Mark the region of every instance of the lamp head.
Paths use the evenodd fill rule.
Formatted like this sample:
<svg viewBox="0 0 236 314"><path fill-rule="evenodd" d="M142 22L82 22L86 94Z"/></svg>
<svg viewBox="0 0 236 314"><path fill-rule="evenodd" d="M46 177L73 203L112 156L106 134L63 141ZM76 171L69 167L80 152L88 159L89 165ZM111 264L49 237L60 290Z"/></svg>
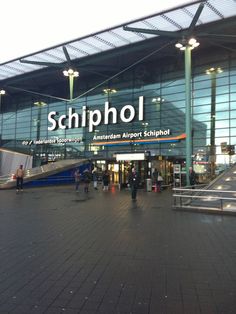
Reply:
<svg viewBox="0 0 236 314"><path fill-rule="evenodd" d="M195 38L185 39L187 38L183 38L175 44L175 47L181 50L185 50L187 46L192 50L193 49L199 46L200 44Z"/></svg>
<svg viewBox="0 0 236 314"><path fill-rule="evenodd" d="M63 73L63 75L69 77L67 76L78 77L79 76L79 72L75 70L74 70L71 68L67 69L69 70L64 70Z"/></svg>

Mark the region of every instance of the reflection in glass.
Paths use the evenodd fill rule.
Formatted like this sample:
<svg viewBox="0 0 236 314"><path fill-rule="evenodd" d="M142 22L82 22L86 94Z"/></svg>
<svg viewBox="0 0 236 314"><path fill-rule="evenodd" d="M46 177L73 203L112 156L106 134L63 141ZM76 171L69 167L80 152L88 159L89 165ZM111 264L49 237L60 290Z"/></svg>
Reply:
<svg viewBox="0 0 236 314"><path fill-rule="evenodd" d="M210 145L210 154L209 159L211 166L211 178L214 178L215 174L216 151L215 144L215 126L216 106L216 77L218 73L222 73L222 69L220 67L216 68L211 68L206 70L206 74L210 75L211 83L211 126Z"/></svg>

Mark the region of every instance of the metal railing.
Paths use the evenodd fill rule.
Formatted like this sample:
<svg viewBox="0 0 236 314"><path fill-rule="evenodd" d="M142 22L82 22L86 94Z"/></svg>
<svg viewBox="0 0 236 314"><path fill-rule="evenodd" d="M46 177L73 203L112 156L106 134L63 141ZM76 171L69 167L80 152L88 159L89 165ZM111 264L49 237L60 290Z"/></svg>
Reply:
<svg viewBox="0 0 236 314"><path fill-rule="evenodd" d="M173 188L173 209L192 209L212 211L236 212L236 191L216 190L207 190L204 186L201 188Z"/></svg>

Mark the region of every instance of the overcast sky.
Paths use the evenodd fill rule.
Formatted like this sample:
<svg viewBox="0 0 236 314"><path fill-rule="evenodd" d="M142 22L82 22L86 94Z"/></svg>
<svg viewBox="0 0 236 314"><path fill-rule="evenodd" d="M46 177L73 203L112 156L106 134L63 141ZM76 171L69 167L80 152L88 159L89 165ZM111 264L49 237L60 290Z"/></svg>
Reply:
<svg viewBox="0 0 236 314"><path fill-rule="evenodd" d="M115 1L109 0L11 0L1 0L0 9L1 10L0 17L1 42L0 51L0 63L24 56L55 45L78 38L82 36L124 23L139 18L187 3L193 2L193 0L122 0Z"/></svg>

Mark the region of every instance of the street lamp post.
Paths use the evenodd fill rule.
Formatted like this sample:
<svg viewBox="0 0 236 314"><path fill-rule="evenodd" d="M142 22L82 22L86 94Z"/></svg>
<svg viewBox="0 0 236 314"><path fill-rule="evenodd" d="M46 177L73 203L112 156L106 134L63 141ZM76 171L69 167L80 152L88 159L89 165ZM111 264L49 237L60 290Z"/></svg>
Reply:
<svg viewBox="0 0 236 314"><path fill-rule="evenodd" d="M0 114L1 112L1 103L2 99L1 99L3 94L4 96L6 92L4 91L6 90L1 89L0 92ZM2 130L3 119L3 115L1 115L1 121L0 130ZM0 135L0 146L2 146L2 132Z"/></svg>
<svg viewBox="0 0 236 314"><path fill-rule="evenodd" d="M38 140L40 139L40 135L41 121L41 117L42 107L46 106L47 104L45 102L41 101L38 101L34 102L34 105L37 106L38 110L38 113L36 122L37 128L37 132L36 139Z"/></svg>
<svg viewBox="0 0 236 314"><path fill-rule="evenodd" d="M0 92L0 113L1 111L1 100L3 94L4 96L6 92L4 91L6 90L1 89Z"/></svg>
<svg viewBox="0 0 236 314"><path fill-rule="evenodd" d="M211 81L211 115L210 120L211 124L210 133L210 164L211 178L213 179L215 175L216 152L215 143L215 124L216 104L216 78L217 74L222 72L222 70L220 67L216 68L212 67L212 68L206 70L206 74L210 75Z"/></svg>
<svg viewBox="0 0 236 314"><path fill-rule="evenodd" d="M184 39L180 42L176 43L176 47L184 51L185 55L185 121L186 143L186 181L187 185L191 185L190 184L188 173L190 167L192 167L192 123L191 100L191 52L195 47L199 46L199 43L193 38L192 38L188 40Z"/></svg>
<svg viewBox="0 0 236 314"><path fill-rule="evenodd" d="M186 99L186 112L185 116L186 120L186 135L187 139L186 140L186 181L189 186L189 178L188 174L189 168L192 163L191 156L192 144L191 146L192 141L191 122L191 50L198 46L200 44L193 38L191 38L195 27L198 21L206 1L199 1L200 3L195 14L194 15L190 24L189 28L181 30L175 31L167 31L155 29L150 29L133 27L125 26L122 28L125 30L134 32L138 33L151 34L173 38L180 38L182 33L182 40L174 45L178 48L185 51L185 77Z"/></svg>
<svg viewBox="0 0 236 314"><path fill-rule="evenodd" d="M37 108L38 110L37 114L37 118L35 119L36 125L36 140L38 140L40 139L41 123L41 116L42 108L46 106L47 105L45 102L41 101L35 101L34 104ZM36 145L35 147L35 151L32 152L34 153L35 152L36 156L34 156L34 159L37 159L35 161L38 166L38 161L40 166L42 163L42 155L44 148L45 145ZM38 159L37 154L39 154L39 158Z"/></svg>
<svg viewBox="0 0 236 314"><path fill-rule="evenodd" d="M65 70L63 72L64 76L68 77L69 78L69 82L70 96L70 100L73 100L73 92L74 78L79 76L79 72L74 70L70 68L71 69Z"/></svg>
<svg viewBox="0 0 236 314"><path fill-rule="evenodd" d="M117 93L117 90L114 88L110 88L108 87L103 89L103 93L106 97L108 103L109 103L113 94ZM106 160L108 157L108 147L107 149L106 147L105 152ZM108 133L108 125L107 123L106 130L107 135Z"/></svg>
<svg viewBox="0 0 236 314"><path fill-rule="evenodd" d="M186 110L185 117L186 140L186 179L187 185L190 185L188 173L189 168L192 166L192 157L191 159L192 153L192 123L191 118L192 120L191 113L191 62L191 50L189 45L187 45L185 51L185 83L186 81L185 88L185 100L186 104L185 109Z"/></svg>

